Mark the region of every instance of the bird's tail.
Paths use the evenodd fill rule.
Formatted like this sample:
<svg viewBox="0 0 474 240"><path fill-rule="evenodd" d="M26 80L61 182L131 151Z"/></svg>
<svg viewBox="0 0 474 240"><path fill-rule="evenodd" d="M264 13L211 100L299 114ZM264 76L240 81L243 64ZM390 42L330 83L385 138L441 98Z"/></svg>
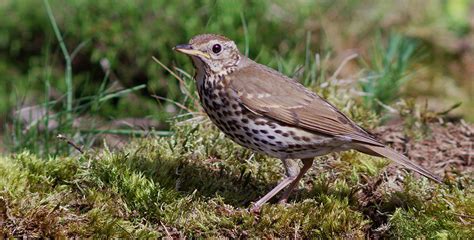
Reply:
<svg viewBox="0 0 474 240"><path fill-rule="evenodd" d="M434 174L413 162L405 156L392 149L388 147L370 145L366 144L359 144L356 149L364 153L375 156L384 157L388 158L401 165L422 175L438 183L442 184L442 181L440 177Z"/></svg>

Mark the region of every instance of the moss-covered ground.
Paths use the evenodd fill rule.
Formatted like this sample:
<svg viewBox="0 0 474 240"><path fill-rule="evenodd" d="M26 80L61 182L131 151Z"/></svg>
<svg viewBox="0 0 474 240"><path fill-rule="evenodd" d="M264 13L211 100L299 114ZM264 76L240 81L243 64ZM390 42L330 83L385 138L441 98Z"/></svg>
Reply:
<svg viewBox="0 0 474 240"><path fill-rule="evenodd" d="M250 204L264 194L278 182L282 175L281 163L277 160L254 154L234 144L206 122L189 121L173 127L175 134L169 137L152 137L132 140L130 144L121 150L112 151L105 149L67 157L41 158L27 152L2 156L0 162L0 226L6 236L39 236L126 237L277 237L300 238L364 238L371 237L465 239L472 237L473 230L474 202L473 180L472 175L453 175L446 186L437 185L425 179L414 178L399 171L392 173L387 170L388 161L353 152L347 152L319 158L316 165L305 178L298 191L287 205L267 204L259 214L247 211Z"/></svg>

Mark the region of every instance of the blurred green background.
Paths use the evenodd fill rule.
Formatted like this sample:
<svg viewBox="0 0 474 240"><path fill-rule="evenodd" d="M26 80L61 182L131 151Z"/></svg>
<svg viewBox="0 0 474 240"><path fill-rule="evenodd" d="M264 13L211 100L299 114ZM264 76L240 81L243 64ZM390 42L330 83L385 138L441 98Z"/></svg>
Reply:
<svg viewBox="0 0 474 240"><path fill-rule="evenodd" d="M67 92L72 89L74 120L85 117L108 123L125 118L148 119L156 129L167 129L167 119L180 113L175 105L163 100L158 101L150 96L156 95L178 102L185 100L177 80L152 59L152 55L171 68L176 66L192 75L192 67L189 60L171 50L174 45L188 41L194 35L208 32L221 34L235 40L241 51L257 61L277 69L288 75L293 75L304 68L303 80L321 81L321 77L312 76L308 69L318 56L326 64L324 68L332 74L350 54L358 54L356 59L349 61L338 72L337 79L350 82L348 88L365 93L375 93L379 100L387 105L394 104L401 96L426 105L434 111L443 111L458 103L463 103L449 114L453 117L474 121L474 7L472 0L399 1L351 0L341 1L245 1L229 0L173 1L153 0L125 1L96 1L82 0L70 1L50 0L51 9L72 60L72 88L68 89L65 79L65 61L43 1L33 0L2 0L0 4L0 99L1 131L10 146L21 146L20 136L26 134L20 118L45 112L51 115L64 113ZM46 106L38 112L23 111L26 106ZM55 119L57 125L77 126L73 123ZM372 102L371 108L380 113L381 105ZM377 81L386 81L385 86L377 88ZM387 91L394 88L396 93L387 95ZM107 101L97 101L108 95ZM392 61L396 54L399 63ZM49 121L47 128L54 128Z"/></svg>

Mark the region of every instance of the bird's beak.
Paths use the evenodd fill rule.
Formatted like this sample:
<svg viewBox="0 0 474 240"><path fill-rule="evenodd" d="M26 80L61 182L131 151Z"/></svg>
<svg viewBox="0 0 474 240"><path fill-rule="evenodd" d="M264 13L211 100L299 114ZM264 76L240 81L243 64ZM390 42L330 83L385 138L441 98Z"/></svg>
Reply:
<svg viewBox="0 0 474 240"><path fill-rule="evenodd" d="M209 59L210 57L208 54L198 50L194 49L192 45L188 44L181 44L174 47L173 50L186 54L192 56L201 56Z"/></svg>

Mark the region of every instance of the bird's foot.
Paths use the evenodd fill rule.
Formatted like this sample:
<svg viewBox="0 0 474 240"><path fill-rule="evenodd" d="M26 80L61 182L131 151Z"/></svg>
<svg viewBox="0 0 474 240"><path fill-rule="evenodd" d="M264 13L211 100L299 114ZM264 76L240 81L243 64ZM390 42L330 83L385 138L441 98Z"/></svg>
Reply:
<svg viewBox="0 0 474 240"><path fill-rule="evenodd" d="M261 210L261 207L263 206L256 204L252 204L249 210L250 213L259 214Z"/></svg>
<svg viewBox="0 0 474 240"><path fill-rule="evenodd" d="M287 204L288 198L280 198L278 202L278 204L285 205Z"/></svg>

